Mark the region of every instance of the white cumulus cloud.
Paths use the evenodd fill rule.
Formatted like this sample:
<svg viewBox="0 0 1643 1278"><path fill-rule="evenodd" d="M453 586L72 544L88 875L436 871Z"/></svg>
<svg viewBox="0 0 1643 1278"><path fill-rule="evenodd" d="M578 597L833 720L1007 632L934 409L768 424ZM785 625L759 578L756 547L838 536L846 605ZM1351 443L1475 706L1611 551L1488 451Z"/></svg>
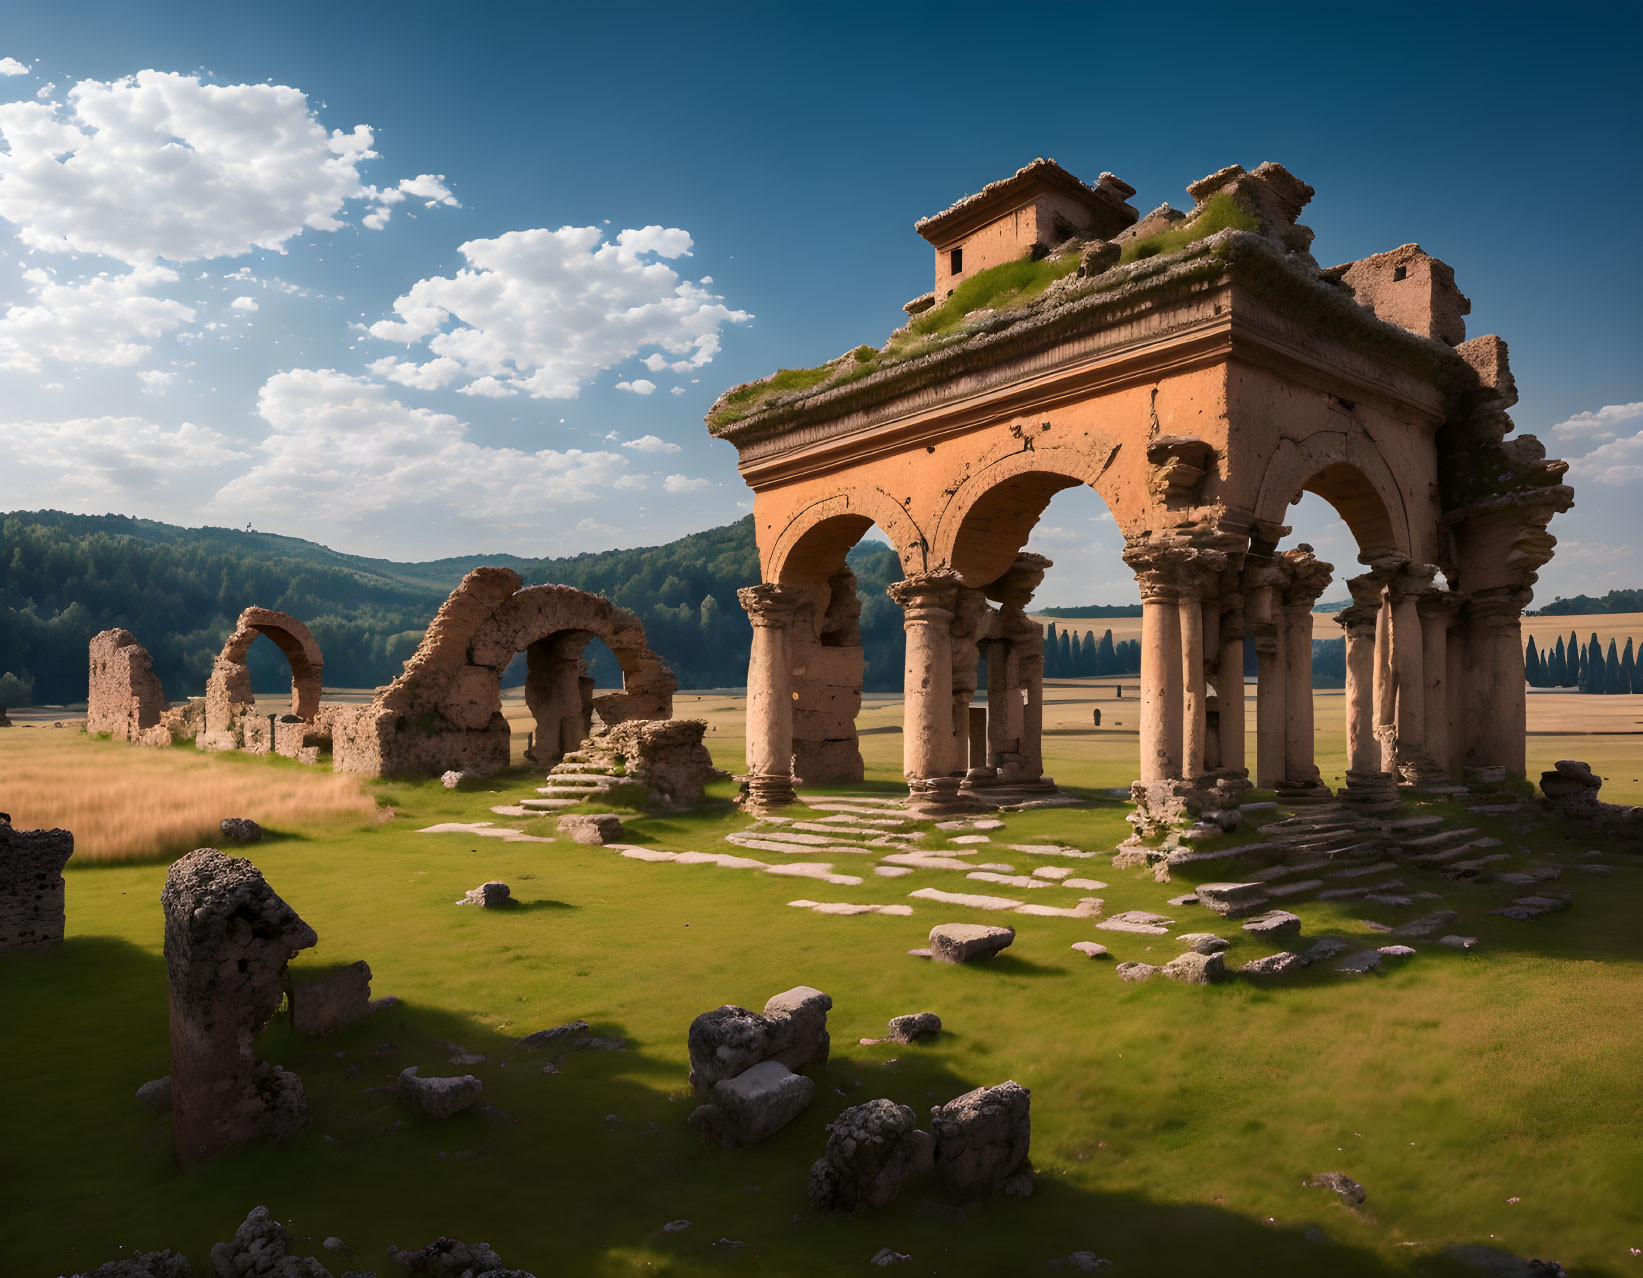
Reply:
<svg viewBox="0 0 1643 1278"><path fill-rule="evenodd" d="M232 310L243 312L256 312L259 308L258 302L254 298L243 295L234 298L230 305Z"/></svg>
<svg viewBox="0 0 1643 1278"><path fill-rule="evenodd" d="M174 382L176 375L174 371L151 370L142 370L136 374L145 394L161 394Z"/></svg>
<svg viewBox="0 0 1643 1278"><path fill-rule="evenodd" d="M1643 429L1632 435L1611 439L1570 464L1569 477L1578 481L1587 481L1616 486L1643 479Z"/></svg>
<svg viewBox="0 0 1643 1278"><path fill-rule="evenodd" d="M672 454L681 451L681 446L662 439L654 434L648 434L623 443L622 447L643 453L662 454Z"/></svg>
<svg viewBox="0 0 1643 1278"><path fill-rule="evenodd" d="M7 56L0 59L0 76L8 77L25 75L29 73L28 66L14 58Z"/></svg>
<svg viewBox="0 0 1643 1278"><path fill-rule="evenodd" d="M1588 434L1600 439L1615 437L1613 427L1619 423L1643 416L1643 401L1625 404L1607 405L1595 410L1578 413L1551 427L1551 434L1564 438Z"/></svg>
<svg viewBox="0 0 1643 1278"><path fill-rule="evenodd" d="M670 494L682 494L696 491L710 486L711 482L704 478L688 477L681 474L670 474L664 479L663 486L664 491Z"/></svg>
<svg viewBox="0 0 1643 1278"><path fill-rule="evenodd" d="M640 396L647 396L654 393L657 388L655 383L642 378L629 381L620 381L615 384L615 389L627 391Z"/></svg>
<svg viewBox="0 0 1643 1278"><path fill-rule="evenodd" d="M427 209L442 206L457 208L463 207L446 185L443 174L421 174L414 178L403 179L394 187L384 189L370 188L368 194L374 205L362 221L368 229L382 229L391 219L391 206L403 203L409 196L421 200Z"/></svg>
<svg viewBox="0 0 1643 1278"><path fill-rule="evenodd" d="M656 226L624 230L608 242L598 227L564 227L557 230L531 229L466 242L459 247L468 265L453 276L424 278L393 303L396 319L379 321L367 329L373 337L409 345L425 341L432 356L456 361L468 379L489 379L537 398L571 398L597 374L651 350L662 351L687 368L701 368L718 353L722 326L749 321L749 313L728 308L721 297L680 276L661 260L687 255L693 242L684 230ZM639 378L625 386L642 394L655 385Z"/></svg>
<svg viewBox="0 0 1643 1278"><path fill-rule="evenodd" d="M214 509L321 540L370 535L412 553L425 553L482 536L541 538L543 521L564 519L555 510L596 501L614 491L643 487L643 479L629 474L627 459L612 451L492 449L472 440L467 424L453 416L403 404L382 384L334 370L293 369L270 377L259 394L258 410L270 429L255 466L222 487L210 504Z"/></svg>
<svg viewBox="0 0 1643 1278"><path fill-rule="evenodd" d="M188 423L168 428L137 417L109 416L55 421L0 421L0 470L12 491L49 490L52 505L70 509L105 511L110 508L154 518L174 518L178 509L191 507L204 483L208 491L227 466L243 462L246 456L228 439L214 430Z"/></svg>
<svg viewBox="0 0 1643 1278"><path fill-rule="evenodd" d="M176 281L177 275L165 267L144 267L119 275L101 274L79 282L60 284L47 272L36 267L23 273L32 294L32 304L11 306L0 319L0 368L35 372L48 360L70 363L124 366L138 362L151 348L150 341L195 318L194 309L178 301L147 295L150 287Z"/></svg>
<svg viewBox="0 0 1643 1278"><path fill-rule="evenodd" d="M0 105L0 216L18 225L22 241L37 249L105 254L134 265L238 255L256 248L278 250L305 229L335 230L346 202L367 197L358 166L373 157L371 128L326 132L300 89L274 84L213 85L191 75L146 70L114 81L82 80L69 91L66 102L13 102Z"/></svg>

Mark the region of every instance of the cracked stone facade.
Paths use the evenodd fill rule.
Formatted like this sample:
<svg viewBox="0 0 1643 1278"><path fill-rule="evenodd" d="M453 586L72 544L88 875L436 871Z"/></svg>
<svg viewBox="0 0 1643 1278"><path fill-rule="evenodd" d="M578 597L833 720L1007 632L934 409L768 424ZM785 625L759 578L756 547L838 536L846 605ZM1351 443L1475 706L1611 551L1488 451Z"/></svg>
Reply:
<svg viewBox="0 0 1643 1278"><path fill-rule="evenodd" d="M49 950L63 941L66 921L65 906L66 884L62 872L73 851L73 835L63 829L17 830L5 819L0 817L0 953Z"/></svg>

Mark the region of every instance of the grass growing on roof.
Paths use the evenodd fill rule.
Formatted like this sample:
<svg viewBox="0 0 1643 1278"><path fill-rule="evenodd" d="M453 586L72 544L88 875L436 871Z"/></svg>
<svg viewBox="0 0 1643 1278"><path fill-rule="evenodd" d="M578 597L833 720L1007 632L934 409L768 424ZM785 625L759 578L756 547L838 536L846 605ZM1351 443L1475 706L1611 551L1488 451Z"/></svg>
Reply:
<svg viewBox="0 0 1643 1278"><path fill-rule="evenodd" d="M1079 253L1066 253L1059 257L1038 259L1027 257L982 270L967 278L939 305L914 318L908 327L918 337L936 336L952 330L968 315L983 309L1002 310L1024 305L1041 295L1050 285L1072 273L1079 265Z"/></svg>
<svg viewBox="0 0 1643 1278"><path fill-rule="evenodd" d="M1161 254L1173 252L1228 228L1252 232L1259 230L1259 220L1232 197L1224 192L1210 197L1197 217L1147 237L1127 243L1120 253L1120 263L1125 264Z"/></svg>

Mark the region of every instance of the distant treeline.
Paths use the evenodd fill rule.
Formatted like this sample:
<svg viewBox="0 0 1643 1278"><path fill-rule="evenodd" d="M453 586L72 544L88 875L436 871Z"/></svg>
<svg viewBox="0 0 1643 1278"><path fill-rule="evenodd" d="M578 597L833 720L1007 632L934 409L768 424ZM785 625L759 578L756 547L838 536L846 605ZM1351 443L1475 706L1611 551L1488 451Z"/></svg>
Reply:
<svg viewBox="0 0 1643 1278"><path fill-rule="evenodd" d="M1555 646L1542 654L1531 635L1525 651L1525 680L1531 687L1554 688L1577 688L1581 693L1598 694L1643 693L1643 663L1637 660L1632 639L1627 637L1623 651L1619 650L1615 638L1610 638L1606 653L1595 632L1586 644L1581 644L1576 634L1571 632L1567 645L1560 636Z"/></svg>
<svg viewBox="0 0 1643 1278"><path fill-rule="evenodd" d="M1092 630L1086 630L1080 638L1073 630L1058 630L1053 622L1046 629L1044 642L1045 676L1060 678L1095 677L1139 674L1140 646L1137 640L1114 641L1112 629L1108 628L1098 642ZM1071 615L1083 616L1092 614L1081 611ZM1121 615L1140 615L1138 605L1135 613Z"/></svg>
<svg viewBox="0 0 1643 1278"><path fill-rule="evenodd" d="M1033 615L1060 618L1110 617L1117 618L1133 618L1142 616L1141 604L1137 603L1120 605L1091 605L1076 607L1046 608L1035 608L1031 610Z"/></svg>
<svg viewBox="0 0 1643 1278"><path fill-rule="evenodd" d="M1582 594L1571 598L1558 597L1538 610L1527 615L1557 616L1564 615L1627 613L1643 611L1643 589L1616 589L1599 598Z"/></svg>

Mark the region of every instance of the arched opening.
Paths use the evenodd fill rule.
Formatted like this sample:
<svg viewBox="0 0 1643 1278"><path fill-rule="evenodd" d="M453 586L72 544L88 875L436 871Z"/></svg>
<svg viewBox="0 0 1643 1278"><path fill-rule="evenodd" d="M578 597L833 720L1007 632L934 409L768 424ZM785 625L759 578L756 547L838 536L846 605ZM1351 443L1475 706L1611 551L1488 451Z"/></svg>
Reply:
<svg viewBox="0 0 1643 1278"><path fill-rule="evenodd" d="M868 759L863 753L860 719L866 693L870 703L886 701L900 694L905 640L900 610L888 596L888 587L905 576L903 561L891 534L867 515L851 512L823 517L791 541L776 569L776 583L783 587L795 611L785 639L792 713L792 776L801 785L821 785L861 781L867 777ZM868 751L876 771L892 765L894 752L877 740ZM873 737L897 736L892 724L875 722L866 731Z"/></svg>
<svg viewBox="0 0 1643 1278"><path fill-rule="evenodd" d="M296 756L304 749L318 750L329 745L329 738L313 727L320 701L323 661L317 641L305 625L291 615L253 606L245 610L215 660L207 683L203 730L198 740L205 749L271 750ZM284 715L270 714L267 721L257 712L255 687L260 685L265 691L276 690L282 681L280 664L289 668L290 707ZM267 637L272 646L262 645L256 657L258 679L254 680L250 658L259 638Z"/></svg>

